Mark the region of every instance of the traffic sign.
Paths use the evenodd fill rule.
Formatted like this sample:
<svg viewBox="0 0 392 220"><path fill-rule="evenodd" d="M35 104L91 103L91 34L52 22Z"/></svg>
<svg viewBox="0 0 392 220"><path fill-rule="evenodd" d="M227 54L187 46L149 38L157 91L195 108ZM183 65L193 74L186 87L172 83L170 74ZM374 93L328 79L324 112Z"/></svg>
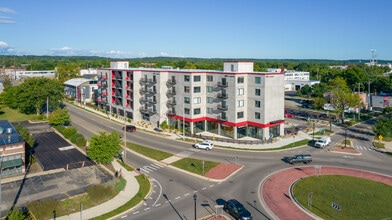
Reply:
<svg viewBox="0 0 392 220"><path fill-rule="evenodd" d="M332 205L332 209L333 208L340 211L340 206L339 205L332 202L331 207Z"/></svg>

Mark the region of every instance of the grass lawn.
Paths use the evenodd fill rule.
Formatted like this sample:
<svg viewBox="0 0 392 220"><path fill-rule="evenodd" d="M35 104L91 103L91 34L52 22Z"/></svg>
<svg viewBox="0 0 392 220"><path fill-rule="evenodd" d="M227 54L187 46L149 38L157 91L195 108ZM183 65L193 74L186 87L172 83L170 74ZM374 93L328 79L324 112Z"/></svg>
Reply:
<svg viewBox="0 0 392 220"><path fill-rule="evenodd" d="M204 161L204 170L203 167L203 161L201 160L190 158L184 158L182 159L177 161L171 164L171 165L184 170L200 175L205 176L203 175L216 166L220 164L221 163L209 161Z"/></svg>
<svg viewBox="0 0 392 220"><path fill-rule="evenodd" d="M160 161L172 156L173 154L158 150L147 147L132 143L128 142L127 143L127 148L128 148L136 152L153 159Z"/></svg>
<svg viewBox="0 0 392 220"><path fill-rule="evenodd" d="M2 106L0 106L0 120L7 120L11 122L23 121L30 120L34 120L38 118L38 116L34 114L35 115L27 115L20 113L15 109L12 109L8 107Z"/></svg>
<svg viewBox="0 0 392 220"><path fill-rule="evenodd" d="M314 176L302 179L294 185L293 190L294 196L301 205L323 219L387 219L392 218L392 187L385 184L361 178L337 175L325 175L321 176ZM338 211L331 207L332 203L338 204L340 207L340 218L338 216ZM312 193L312 205L310 210L308 204L308 194Z"/></svg>

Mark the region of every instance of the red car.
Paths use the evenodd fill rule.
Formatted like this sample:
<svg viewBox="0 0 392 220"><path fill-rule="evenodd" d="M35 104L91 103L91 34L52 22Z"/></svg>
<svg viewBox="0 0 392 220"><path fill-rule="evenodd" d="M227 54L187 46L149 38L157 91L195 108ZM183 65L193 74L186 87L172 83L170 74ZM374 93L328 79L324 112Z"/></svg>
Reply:
<svg viewBox="0 0 392 220"><path fill-rule="evenodd" d="M295 118L295 115L291 113L288 112L288 110L285 110L284 117L287 118Z"/></svg>
<svg viewBox="0 0 392 220"><path fill-rule="evenodd" d="M128 132L132 132L136 131L136 127L132 125L127 125L126 128L127 133ZM124 126L123 129L124 131Z"/></svg>

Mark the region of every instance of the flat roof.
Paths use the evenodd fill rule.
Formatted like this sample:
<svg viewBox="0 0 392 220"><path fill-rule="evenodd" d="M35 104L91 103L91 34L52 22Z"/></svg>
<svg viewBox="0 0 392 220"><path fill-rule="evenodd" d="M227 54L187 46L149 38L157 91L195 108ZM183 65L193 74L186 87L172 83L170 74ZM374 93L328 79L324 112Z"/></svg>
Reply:
<svg viewBox="0 0 392 220"><path fill-rule="evenodd" d="M13 144L17 143L24 142L24 140L19 134L11 123L7 120L0 120L0 146L8 145L9 144Z"/></svg>

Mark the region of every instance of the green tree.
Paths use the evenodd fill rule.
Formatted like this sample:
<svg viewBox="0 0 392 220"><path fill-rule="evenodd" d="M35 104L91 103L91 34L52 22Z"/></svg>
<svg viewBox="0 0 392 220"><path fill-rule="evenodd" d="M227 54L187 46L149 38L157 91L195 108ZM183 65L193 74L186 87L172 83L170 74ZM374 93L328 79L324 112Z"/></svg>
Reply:
<svg viewBox="0 0 392 220"><path fill-rule="evenodd" d="M3 79L3 81L2 81L4 89L5 89L12 86L12 84L11 80L9 76L5 76Z"/></svg>
<svg viewBox="0 0 392 220"><path fill-rule="evenodd" d="M11 108L17 109L21 112L25 114L32 114L36 113L38 116L41 112L46 111L45 107L47 102L49 103L48 109L51 110L57 109L62 101L63 97L63 85L59 81L42 77L34 77L26 80L20 85L7 88L2 96L4 103Z"/></svg>
<svg viewBox="0 0 392 220"><path fill-rule="evenodd" d="M342 78L338 77L338 78L330 80L328 83L328 88L330 92L329 96L329 100L331 104L335 107L336 111L341 117L341 122L344 123L344 118L345 110L352 107L358 107L362 105L362 102L358 94L352 93L348 86L347 87L346 81Z"/></svg>
<svg viewBox="0 0 392 220"><path fill-rule="evenodd" d="M315 109L323 109L325 103L325 99L322 97L316 97L312 99L312 107Z"/></svg>
<svg viewBox="0 0 392 220"><path fill-rule="evenodd" d="M55 72L55 77L62 83L70 79L79 77L80 75L80 68L74 63L69 63L71 64L66 64L58 65Z"/></svg>
<svg viewBox="0 0 392 220"><path fill-rule="evenodd" d="M32 149L33 148L35 143L35 139L34 136L30 135L30 133L28 129L20 124L19 122L15 128L19 134L24 140L26 144L26 148L28 149Z"/></svg>
<svg viewBox="0 0 392 220"><path fill-rule="evenodd" d="M306 96L310 96L311 95L312 89L309 85L306 84L306 85L301 88L300 91L301 89L301 94Z"/></svg>
<svg viewBox="0 0 392 220"><path fill-rule="evenodd" d="M19 208L14 208L9 211L8 211L6 219L13 220L22 220L29 219L27 215Z"/></svg>
<svg viewBox="0 0 392 220"><path fill-rule="evenodd" d="M107 164L113 161L114 157L119 154L121 149L121 145L120 134L115 131L114 131L110 134L105 132L101 132L97 137L97 135L93 136L89 139L89 145L87 149L87 155L94 161L98 163L105 164Z"/></svg>
<svg viewBox="0 0 392 220"><path fill-rule="evenodd" d="M381 135L384 137L391 137L392 125L392 118L382 117L380 117L376 124L372 127L372 129L376 136L377 138L380 134Z"/></svg>
<svg viewBox="0 0 392 220"><path fill-rule="evenodd" d="M48 120L50 124L54 126L61 125L69 124L71 121L70 116L67 110L68 109L63 108L59 108L50 114Z"/></svg>
<svg viewBox="0 0 392 220"><path fill-rule="evenodd" d="M324 97L324 94L326 91L327 84L322 82L321 82L317 84L314 84L312 87L312 97Z"/></svg>

